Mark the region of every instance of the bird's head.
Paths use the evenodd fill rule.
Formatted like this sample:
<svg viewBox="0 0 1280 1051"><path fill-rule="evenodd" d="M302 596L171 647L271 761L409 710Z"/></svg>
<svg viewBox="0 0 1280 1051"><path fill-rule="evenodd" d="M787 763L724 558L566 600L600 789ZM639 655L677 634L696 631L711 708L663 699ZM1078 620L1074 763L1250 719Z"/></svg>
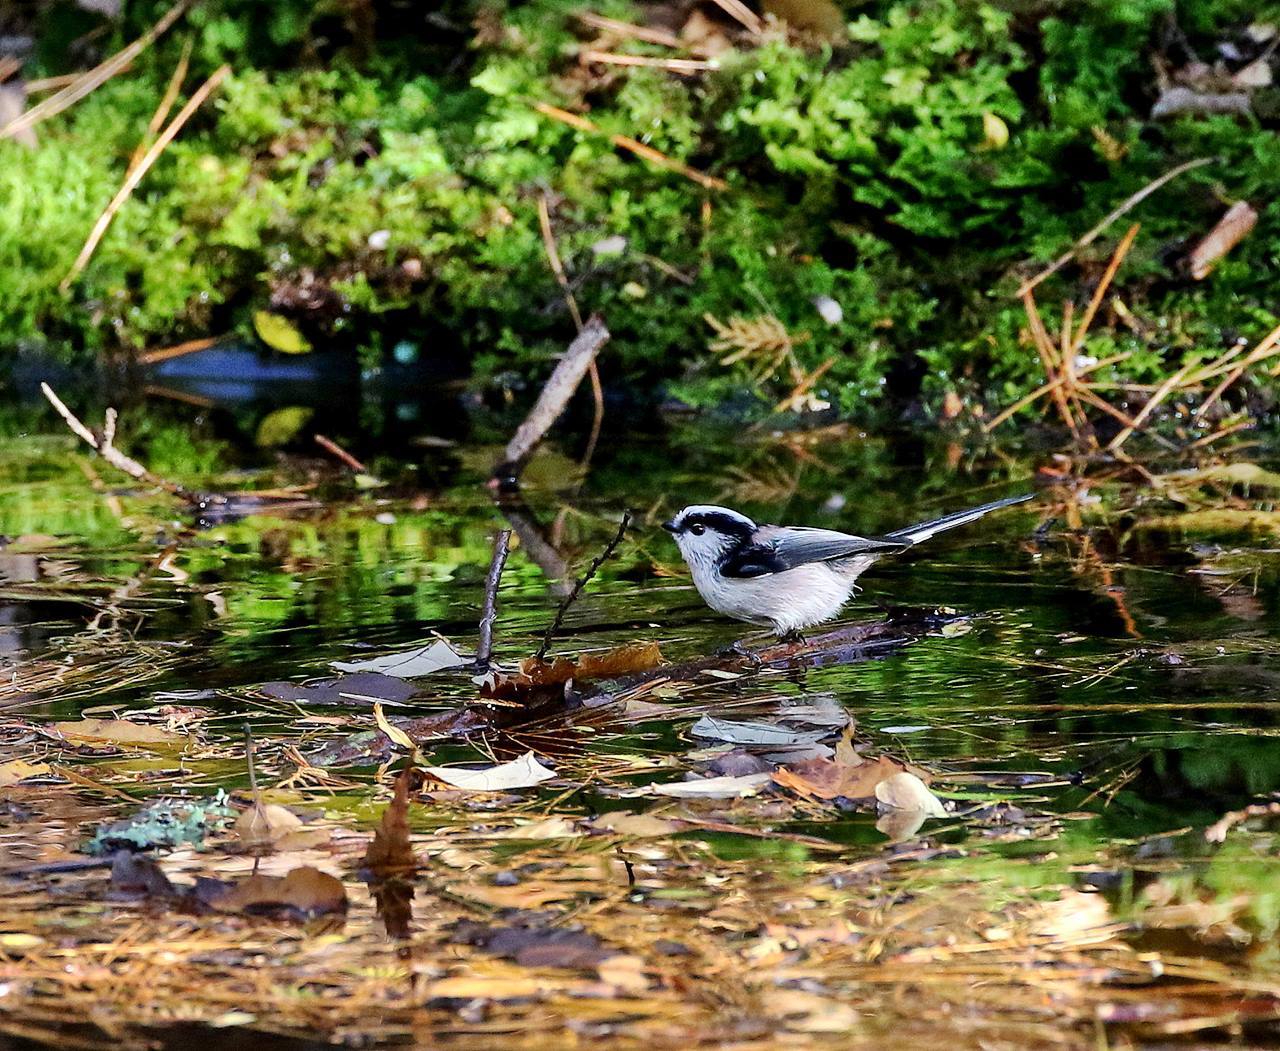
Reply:
<svg viewBox="0 0 1280 1051"><path fill-rule="evenodd" d="M692 567L716 565L729 551L749 542L758 527L751 519L729 508L713 505L692 505L684 508L662 526L673 535L685 561Z"/></svg>

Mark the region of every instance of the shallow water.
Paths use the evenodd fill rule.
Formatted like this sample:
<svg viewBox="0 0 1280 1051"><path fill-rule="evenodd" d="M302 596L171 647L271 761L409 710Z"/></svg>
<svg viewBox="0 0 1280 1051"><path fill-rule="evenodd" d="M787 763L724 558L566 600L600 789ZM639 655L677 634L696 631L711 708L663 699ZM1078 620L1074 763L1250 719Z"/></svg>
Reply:
<svg viewBox="0 0 1280 1051"><path fill-rule="evenodd" d="M1165 497L1108 481L1037 484L1035 458L965 457L941 440L869 436L840 428L805 434L742 433L680 423L656 437L607 433L589 472L576 467L574 443L542 452L529 468L524 503L499 505L484 484L497 444L372 447L333 427L385 484L365 489L300 443L283 458L252 447L253 419L215 427L174 409L159 419L126 414L121 433L141 435L130 450L189 486L210 490L301 485L314 506L284 514L263 512L198 528L185 506L117 479L53 429L0 442L0 713L37 721L136 711L199 711L206 749L183 759L83 755L69 763L92 783L125 784L132 799L246 786L241 727L314 756L374 726L368 704L340 708L285 704L262 695L261 684L327 676L330 661L407 648L437 633L472 648L494 532L514 525L518 539L501 584L496 657L511 664L532 652L573 576L606 544L625 508L637 515L628 539L570 610L551 652L573 654L654 639L669 662L710 654L751 632L703 607L659 523L683 503L719 501L764 519L876 533L1011 493L1036 490L1037 500L942 537L868 571L847 619L874 622L890 607L953 608L961 618L874 660L778 668L725 679L686 703L628 718L574 719L512 743L540 747L579 772L634 766L633 786L677 774L709 746L688 733L698 714L765 719L790 701L832 701L854 715L860 744L931 770L959 805L1001 801L1063 820L1050 853L1035 837L1001 836L957 865L972 879L1027 860L1042 874L1018 879L1086 883L1129 896L1133 877L1098 861L1111 848L1214 819L1280 789L1276 550L1263 492L1227 487L1218 497L1264 514L1247 529L1183 530ZM711 827L700 838L717 858L802 866L812 856L808 836L840 846L842 860L872 857L889 842L872 813L809 808L745 818L742 833ZM530 792L536 806L579 817L619 808L620 777L589 778L574 793ZM327 813L367 824L380 811L366 791L378 760L373 756L337 771L356 784L327 796ZM476 696L468 678L442 676L425 698L389 716L448 711ZM441 744L428 754L435 763L485 758L494 741ZM1235 877L1264 885L1274 874L1273 857L1244 857ZM936 844L977 846L975 835L956 823L936 833ZM1200 869L1214 891L1229 893L1231 877ZM416 813L415 827L429 829L456 819Z"/></svg>

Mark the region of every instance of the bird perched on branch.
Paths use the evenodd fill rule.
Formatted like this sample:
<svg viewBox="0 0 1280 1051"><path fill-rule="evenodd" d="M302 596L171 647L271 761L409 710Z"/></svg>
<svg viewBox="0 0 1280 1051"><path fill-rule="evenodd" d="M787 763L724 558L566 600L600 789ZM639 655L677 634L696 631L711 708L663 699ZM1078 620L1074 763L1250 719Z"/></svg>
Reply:
<svg viewBox="0 0 1280 1051"><path fill-rule="evenodd" d="M1030 494L996 501L874 537L863 537L820 528L759 525L743 514L726 507L696 504L684 508L662 527L672 533L702 598L713 610L736 619L771 627L779 635L791 635L836 617L855 590L857 578L879 558L905 550L941 532L966 525L994 511L1030 500Z"/></svg>

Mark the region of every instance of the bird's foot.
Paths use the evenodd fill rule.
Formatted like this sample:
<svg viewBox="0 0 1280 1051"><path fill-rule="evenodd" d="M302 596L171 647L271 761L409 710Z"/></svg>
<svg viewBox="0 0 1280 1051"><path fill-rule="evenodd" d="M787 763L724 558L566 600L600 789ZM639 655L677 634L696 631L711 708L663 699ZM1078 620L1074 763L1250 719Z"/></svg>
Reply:
<svg viewBox="0 0 1280 1051"><path fill-rule="evenodd" d="M739 639L719 651L719 656L730 657L739 657L746 658L756 668L761 667L764 662L758 653L747 645L744 640Z"/></svg>
<svg viewBox="0 0 1280 1051"><path fill-rule="evenodd" d="M807 640L806 636L798 629L782 633L779 637L779 641L786 644L804 644Z"/></svg>

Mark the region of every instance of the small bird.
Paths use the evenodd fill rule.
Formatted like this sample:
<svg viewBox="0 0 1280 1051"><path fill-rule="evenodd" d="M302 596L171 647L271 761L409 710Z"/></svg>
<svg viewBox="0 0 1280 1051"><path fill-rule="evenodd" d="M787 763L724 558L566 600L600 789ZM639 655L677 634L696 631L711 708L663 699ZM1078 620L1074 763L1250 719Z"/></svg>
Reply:
<svg viewBox="0 0 1280 1051"><path fill-rule="evenodd" d="M819 528L759 525L738 511L715 505L692 505L684 508L662 527L672 533L702 598L712 609L735 619L772 627L777 636L792 635L836 617L855 590L857 578L879 558L905 550L941 532L965 525L994 511L1030 500L1030 494L993 502L870 538Z"/></svg>

